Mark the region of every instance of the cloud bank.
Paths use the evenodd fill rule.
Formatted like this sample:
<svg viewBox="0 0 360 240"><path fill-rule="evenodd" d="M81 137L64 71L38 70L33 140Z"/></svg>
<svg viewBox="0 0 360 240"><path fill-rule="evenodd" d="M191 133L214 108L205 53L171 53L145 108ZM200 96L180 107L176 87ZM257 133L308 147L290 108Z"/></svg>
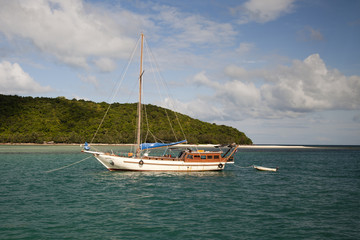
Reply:
<svg viewBox="0 0 360 240"><path fill-rule="evenodd" d="M176 46L176 48L187 48L190 46L194 45L205 47L211 44L225 44L233 41L236 33L231 24L227 23L219 23L205 18L199 15L192 15L179 12L176 8L165 6L153 6L154 13L150 16L153 22L169 31L168 37L165 37L165 41L171 46Z"/></svg>
<svg viewBox="0 0 360 240"><path fill-rule="evenodd" d="M214 44L231 44L236 34L231 24L227 23L218 23L207 19L199 15L192 15L181 12L175 8L153 4L150 11L148 8L146 14L142 15L127 10L121 7L120 3L115 5L111 11L105 3L90 3L80 0L44 0L10 1L0 0L0 30L8 40L9 43L18 42L34 47L35 51L55 58L58 62L85 69L95 65L101 72L112 72L116 67L115 61L120 58L128 59L140 33L145 29L151 32L157 43L168 52L170 48L182 49L197 46L205 47ZM169 33L165 37L156 36L156 33L165 30Z"/></svg>
<svg viewBox="0 0 360 240"><path fill-rule="evenodd" d="M135 43L129 36L133 32L128 30L127 22L132 22L132 26L136 27L132 20L137 18L136 14L122 10L119 14L123 19L115 21L116 15L109 11L105 12L95 6L84 3L80 0L31 0L27 1L2 1L0 12L0 30L10 41L13 39L21 39L28 41L43 53L53 56L59 61L74 66L86 68L95 58L95 63L101 70L105 71L113 69L113 64L110 59L121 57L127 58Z"/></svg>
<svg viewBox="0 0 360 240"><path fill-rule="evenodd" d="M254 21L254 22L263 23L267 22L272 21L283 15L292 11L294 7L295 0L274 0L270 1L264 0L250 0L235 8L231 9L233 13L240 16L238 23L243 24L248 23Z"/></svg>
<svg viewBox="0 0 360 240"><path fill-rule="evenodd" d="M291 66L279 66L275 69L269 70L256 70L248 71L243 68L235 66L229 66L225 69L225 73L230 79L224 83L209 79L204 72L199 73L193 78L192 82L198 86L208 88L215 92L214 95L200 96L198 100L180 105L183 111L189 113L193 116L209 120L219 120L228 119L237 120L249 118L263 118L271 119L287 117L298 117L306 113L325 110L356 110L360 109L360 76L345 76L336 69L328 69L323 61L318 54L312 54L303 61L298 60L294 60Z"/></svg>
<svg viewBox="0 0 360 240"><path fill-rule="evenodd" d="M49 92L53 90L48 86L42 86L31 77L28 73L24 72L20 65L16 63L12 64L7 61L2 61L0 64L0 93L5 94L23 94L42 93Z"/></svg>

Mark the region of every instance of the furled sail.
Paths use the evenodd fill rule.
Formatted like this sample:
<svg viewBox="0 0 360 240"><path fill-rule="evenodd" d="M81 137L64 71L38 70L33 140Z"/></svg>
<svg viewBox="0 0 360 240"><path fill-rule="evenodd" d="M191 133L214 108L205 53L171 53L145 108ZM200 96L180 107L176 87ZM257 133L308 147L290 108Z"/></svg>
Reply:
<svg viewBox="0 0 360 240"><path fill-rule="evenodd" d="M159 148L164 147L171 146L183 143L185 143L188 141L186 140L181 140L183 141L168 143L144 143L140 144L140 149L143 150L148 149Z"/></svg>

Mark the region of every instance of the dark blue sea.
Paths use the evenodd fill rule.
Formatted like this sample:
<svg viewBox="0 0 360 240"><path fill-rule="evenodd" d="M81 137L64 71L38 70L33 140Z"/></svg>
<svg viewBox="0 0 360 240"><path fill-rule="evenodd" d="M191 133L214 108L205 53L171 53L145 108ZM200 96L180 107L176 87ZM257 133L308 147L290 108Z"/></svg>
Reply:
<svg viewBox="0 0 360 240"><path fill-rule="evenodd" d="M81 153L78 146L6 146L0 146L0 239L360 239L360 147L327 147L295 149L291 148L282 149L265 147L240 149L235 155L235 165L227 165L225 170L220 172L184 173L109 172L92 157L80 162L89 155ZM249 166L258 165L269 167L279 167L278 172L259 172Z"/></svg>

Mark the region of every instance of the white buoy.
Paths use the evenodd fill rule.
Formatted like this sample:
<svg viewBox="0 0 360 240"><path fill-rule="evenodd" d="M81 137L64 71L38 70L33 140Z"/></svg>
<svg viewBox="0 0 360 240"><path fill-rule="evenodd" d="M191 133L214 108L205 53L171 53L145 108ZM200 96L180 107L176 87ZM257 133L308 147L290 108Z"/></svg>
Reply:
<svg viewBox="0 0 360 240"><path fill-rule="evenodd" d="M277 168L270 168L259 166L255 166L254 164L253 168L258 170L261 171L273 171L275 172L279 169Z"/></svg>

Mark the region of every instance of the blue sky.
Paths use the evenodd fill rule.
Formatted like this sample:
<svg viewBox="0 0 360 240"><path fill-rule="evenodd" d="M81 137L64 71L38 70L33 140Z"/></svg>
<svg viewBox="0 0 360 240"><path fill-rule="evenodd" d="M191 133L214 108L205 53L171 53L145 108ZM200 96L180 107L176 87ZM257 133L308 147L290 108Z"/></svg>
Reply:
<svg viewBox="0 0 360 240"><path fill-rule="evenodd" d="M247 134L257 144L360 144L360 15L360 1L290 0L224 0L144 1L36 0L14 1L0 0L0 93L24 96L64 97L90 100L98 102L112 100L111 94L115 82L121 81L121 76L141 32L145 33L146 41L157 60L162 78L166 81L177 111L208 122L233 126ZM114 102L136 102L135 93L137 69L131 65L128 76L134 76L135 82L123 83ZM168 107L168 95L162 95L157 99L151 97L151 93L156 92L155 85L145 83L146 102Z"/></svg>

